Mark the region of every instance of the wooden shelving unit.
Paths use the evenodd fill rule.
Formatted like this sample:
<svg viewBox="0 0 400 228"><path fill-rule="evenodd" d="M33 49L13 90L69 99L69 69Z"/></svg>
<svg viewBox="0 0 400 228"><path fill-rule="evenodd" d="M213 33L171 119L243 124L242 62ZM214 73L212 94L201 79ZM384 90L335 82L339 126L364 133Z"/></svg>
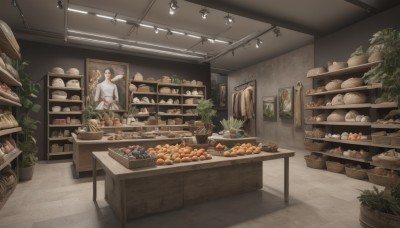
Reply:
<svg viewBox="0 0 400 228"><path fill-rule="evenodd" d="M369 122L329 122L325 121L319 122L310 122L306 121L305 124L312 125L325 125L342 126L363 126L370 127L371 125L371 123Z"/></svg>
<svg viewBox="0 0 400 228"><path fill-rule="evenodd" d="M375 84L373 85L368 85L356 87L345 89L332 90L328 91L318 92L313 93L305 94L305 96L318 96L332 94L347 93L345 92L361 91L370 90L380 88L383 86L380 84Z"/></svg>
<svg viewBox="0 0 400 228"><path fill-rule="evenodd" d="M347 160L355 161L365 163L370 164L370 161L364 160L366 159L355 158L347 156L339 155L334 154L320 151L311 151L311 152L320 154L332 157L339 158Z"/></svg>
<svg viewBox="0 0 400 228"><path fill-rule="evenodd" d="M14 133L20 132L22 130L21 127L16 127L14 128L4 129L0 130L0 136L7 135Z"/></svg>
<svg viewBox="0 0 400 228"><path fill-rule="evenodd" d="M364 103L366 104L361 104L343 105L337 105L327 106L309 107L305 107L306 110L319 110L330 109L350 109L365 108L369 108L373 105L369 103Z"/></svg>
<svg viewBox="0 0 400 228"><path fill-rule="evenodd" d="M307 78L316 79L331 77L335 77L357 72L366 71L370 69L372 67L380 63L381 62L371 62L373 63L368 63L342 69L335 71L323 73L314 76L310 76Z"/></svg>

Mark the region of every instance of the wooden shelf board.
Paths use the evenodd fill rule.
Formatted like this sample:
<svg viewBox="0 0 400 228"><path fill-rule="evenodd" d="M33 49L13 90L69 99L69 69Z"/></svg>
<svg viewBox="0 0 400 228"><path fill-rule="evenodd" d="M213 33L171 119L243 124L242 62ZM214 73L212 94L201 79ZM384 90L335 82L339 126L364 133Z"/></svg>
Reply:
<svg viewBox="0 0 400 228"><path fill-rule="evenodd" d="M50 114L57 115L71 115L82 114L82 111L77 111L61 112L55 112L49 111L51 112L47 112Z"/></svg>
<svg viewBox="0 0 400 228"><path fill-rule="evenodd" d="M146 84L155 84L155 85L159 83L155 81L145 81L147 80L140 81L136 80L132 80L131 83Z"/></svg>
<svg viewBox="0 0 400 228"><path fill-rule="evenodd" d="M67 151L69 152L64 152L50 153L47 155L51 156L55 156L68 155L72 155L73 153L73 151Z"/></svg>
<svg viewBox="0 0 400 228"><path fill-rule="evenodd" d="M69 78L74 78L79 79L83 77L85 75L77 75L61 74L56 74L49 72L48 71L48 76L52 77L56 77Z"/></svg>
<svg viewBox="0 0 400 228"><path fill-rule="evenodd" d="M206 86L204 85L190 85L182 84L182 87L191 87L202 88Z"/></svg>
<svg viewBox="0 0 400 228"><path fill-rule="evenodd" d="M380 61L376 62L375 62L363 64L351 67L349 67L335 71L322 73L314 76L310 76L306 78L313 78L311 79L317 78L332 77L337 76L341 76L347 74L358 72L370 69L372 67L380 63Z"/></svg>
<svg viewBox="0 0 400 228"><path fill-rule="evenodd" d="M0 68L0 77L3 82L10 86L22 86L22 84L10 74L7 70L2 68L1 66Z"/></svg>
<svg viewBox="0 0 400 228"><path fill-rule="evenodd" d="M191 106L196 107L199 105L197 104L182 104L182 106L190 107Z"/></svg>
<svg viewBox="0 0 400 228"><path fill-rule="evenodd" d="M363 86L355 87L352 88L342 89L327 91L313 93L309 94L305 94L305 96L317 96L331 94L335 94L349 92L355 91L370 90L378 88L381 88L381 85L380 87L376 85L367 85Z"/></svg>
<svg viewBox="0 0 400 228"><path fill-rule="evenodd" d="M148 128L153 127L186 127L189 125L130 125L128 126L124 125L126 126L122 126L114 127L115 126L100 127L100 129L126 129L133 128L150 127Z"/></svg>
<svg viewBox="0 0 400 228"><path fill-rule="evenodd" d="M314 125L327 125L348 126L371 126L371 123L369 122L328 122L325 121L321 122L305 122L305 124Z"/></svg>
<svg viewBox="0 0 400 228"><path fill-rule="evenodd" d="M9 153L5 155L4 155L3 159L6 161L4 163L0 165L0 170L1 170L6 166L9 164L15 159L23 152L17 148L15 149Z"/></svg>
<svg viewBox="0 0 400 228"><path fill-rule="evenodd" d="M53 124L49 124L49 127L79 127L83 125L81 124L69 124L61 125Z"/></svg>
<svg viewBox="0 0 400 228"><path fill-rule="evenodd" d="M159 106L181 106L181 104L169 104L161 103L163 104L158 103Z"/></svg>
<svg viewBox="0 0 400 228"><path fill-rule="evenodd" d="M132 92L132 94L141 95L157 95L157 93L155 92Z"/></svg>
<svg viewBox="0 0 400 228"><path fill-rule="evenodd" d="M16 128L12 128L0 130L0 136L6 135L18 132L19 132L23 129L20 127L14 127Z"/></svg>
<svg viewBox="0 0 400 228"><path fill-rule="evenodd" d="M381 167L387 169L395 170L400 171L400 167L398 166L391 166L383 165L379 163L373 162L371 161L370 163L371 165Z"/></svg>
<svg viewBox="0 0 400 228"><path fill-rule="evenodd" d="M204 95L185 95L187 94L181 96L185 97L189 97L200 98L204 98Z"/></svg>
<svg viewBox="0 0 400 228"><path fill-rule="evenodd" d="M307 139L318 140L329 142L341 143L348 144L356 145L369 146L371 145L371 141L358 141L346 140L336 139L324 138L320 138L306 137Z"/></svg>
<svg viewBox="0 0 400 228"><path fill-rule="evenodd" d="M158 114L158 116L182 116L181 112L180 114Z"/></svg>
<svg viewBox="0 0 400 228"><path fill-rule="evenodd" d="M133 106L135 105L144 106L153 106L157 104L153 103L132 103L129 105Z"/></svg>
<svg viewBox="0 0 400 228"><path fill-rule="evenodd" d="M5 105L16 106L20 107L21 105L20 103L6 98L1 96L0 97L0 105Z"/></svg>
<svg viewBox="0 0 400 228"><path fill-rule="evenodd" d="M182 94L178 94L164 93L158 93L159 96L173 96L178 97L182 96Z"/></svg>
<svg viewBox="0 0 400 228"><path fill-rule="evenodd" d="M76 91L81 91L84 89L82 88L76 88L62 87L58 87L48 86L49 89L61 90Z"/></svg>
<svg viewBox="0 0 400 228"><path fill-rule="evenodd" d="M357 104L343 105L325 106L311 107L307 107L303 108L306 110L310 110L327 109L342 109L359 108L370 108L372 104L368 103L363 103L365 104Z"/></svg>
<svg viewBox="0 0 400 228"><path fill-rule="evenodd" d="M136 117L148 117L151 115L147 114L136 114L132 116Z"/></svg>
<svg viewBox="0 0 400 228"><path fill-rule="evenodd" d="M72 138L70 137L52 137L54 138L49 138L49 141L64 141L69 140Z"/></svg>
<svg viewBox="0 0 400 228"><path fill-rule="evenodd" d="M379 109L380 108L396 108L398 107L397 102L383 102L385 103L377 104L373 104L372 103L371 108Z"/></svg>
<svg viewBox="0 0 400 228"><path fill-rule="evenodd" d="M168 86L177 87L181 87L182 85L182 84L168 83L159 83L161 82L157 83L159 87L160 86Z"/></svg>
<svg viewBox="0 0 400 228"><path fill-rule="evenodd" d="M390 129L400 129L400 124L372 124L371 127L372 128Z"/></svg>
<svg viewBox="0 0 400 228"><path fill-rule="evenodd" d="M363 159L348 157L349 156L338 155L325 152L317 151L311 151L311 152L320 154L332 157L340 158L342 159L355 161L360 162L367 163L369 164L370 162Z"/></svg>
<svg viewBox="0 0 400 228"><path fill-rule="evenodd" d="M375 147L390 148L396 149L400 149L400 146L397 146L385 144L377 144L371 143L371 146Z"/></svg>
<svg viewBox="0 0 400 228"><path fill-rule="evenodd" d="M196 114L182 114L182 116L199 116Z"/></svg>
<svg viewBox="0 0 400 228"><path fill-rule="evenodd" d="M49 99L49 102L61 102L76 103L82 103L82 100L78 100L64 99Z"/></svg>

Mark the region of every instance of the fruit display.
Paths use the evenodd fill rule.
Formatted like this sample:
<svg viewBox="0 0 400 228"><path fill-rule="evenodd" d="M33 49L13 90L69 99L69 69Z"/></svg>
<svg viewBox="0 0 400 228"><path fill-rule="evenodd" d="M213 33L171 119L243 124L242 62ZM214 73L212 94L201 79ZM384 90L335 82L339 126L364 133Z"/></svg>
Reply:
<svg viewBox="0 0 400 228"><path fill-rule="evenodd" d="M148 159L153 157L150 154L146 153L146 149L142 146L136 145L131 145L133 146L123 147L124 148L113 149L113 151L125 157L130 160Z"/></svg>
<svg viewBox="0 0 400 228"><path fill-rule="evenodd" d="M262 148L262 144L254 145L250 143L242 143L244 144L239 144L229 149L225 147L223 154L224 157L231 157L242 156L246 155L259 154L260 153Z"/></svg>
<svg viewBox="0 0 400 228"><path fill-rule="evenodd" d="M194 149L191 147L180 144L172 145L166 144L162 146L160 144L153 148L149 148L146 152L151 156L157 157L156 165L172 165L176 163L187 162L194 162L208 160L213 158L204 148Z"/></svg>

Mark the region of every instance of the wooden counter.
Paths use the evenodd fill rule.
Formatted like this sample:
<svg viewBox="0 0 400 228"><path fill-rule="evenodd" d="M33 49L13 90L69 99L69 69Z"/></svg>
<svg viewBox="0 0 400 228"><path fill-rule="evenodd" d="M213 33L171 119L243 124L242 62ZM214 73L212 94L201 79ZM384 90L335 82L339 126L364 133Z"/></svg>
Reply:
<svg viewBox="0 0 400 228"><path fill-rule="evenodd" d="M176 164L168 166L160 166L130 170L126 168L109 156L106 151L97 152L93 152L93 165L95 168L98 163L105 171L105 198L120 220L122 227L126 227L126 220L183 207L189 205L240 193L261 189L263 185L262 176L262 162L267 160L284 159L284 196L285 202L288 202L289 187L289 157L294 156L295 152L280 148L278 153L271 153L263 152L259 154L227 158L214 156L212 160ZM93 179L93 199L95 202L97 197L96 176L96 172L94 172Z"/></svg>
<svg viewBox="0 0 400 228"><path fill-rule="evenodd" d="M90 154L94 151L104 151L111 147L125 147L131 145L141 145L147 147L151 147L155 146L159 144L174 144L179 143L182 139L176 138L157 137L152 139L137 139L111 140L107 140L108 136L104 136L101 140L84 140L78 139L76 134L73 133L72 136L71 141L73 144L73 162L75 169L76 176L79 178L80 172L91 171L93 170L91 159L92 155Z"/></svg>

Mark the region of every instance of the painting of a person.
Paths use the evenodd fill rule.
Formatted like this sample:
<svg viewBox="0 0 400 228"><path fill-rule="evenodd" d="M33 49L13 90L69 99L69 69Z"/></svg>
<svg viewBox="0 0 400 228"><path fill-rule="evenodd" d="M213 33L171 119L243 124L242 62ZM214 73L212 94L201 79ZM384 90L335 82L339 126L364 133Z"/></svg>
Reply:
<svg viewBox="0 0 400 228"><path fill-rule="evenodd" d="M292 108L292 105L288 90L286 89L284 89L282 93L282 98L281 96L283 108L283 112L290 113Z"/></svg>
<svg viewBox="0 0 400 228"><path fill-rule="evenodd" d="M119 102L118 89L116 85L112 80L114 75L114 72L112 68L105 68L104 71L104 78L105 78L103 82L97 84L94 100L96 101L94 102L99 102L96 108L98 110L119 110Z"/></svg>
<svg viewBox="0 0 400 228"><path fill-rule="evenodd" d="M283 88L279 89L279 105L280 105L279 109L280 113L279 114L281 118L292 118L293 116L293 106L292 102L293 98L292 99L293 93L293 89L292 87L290 88Z"/></svg>

